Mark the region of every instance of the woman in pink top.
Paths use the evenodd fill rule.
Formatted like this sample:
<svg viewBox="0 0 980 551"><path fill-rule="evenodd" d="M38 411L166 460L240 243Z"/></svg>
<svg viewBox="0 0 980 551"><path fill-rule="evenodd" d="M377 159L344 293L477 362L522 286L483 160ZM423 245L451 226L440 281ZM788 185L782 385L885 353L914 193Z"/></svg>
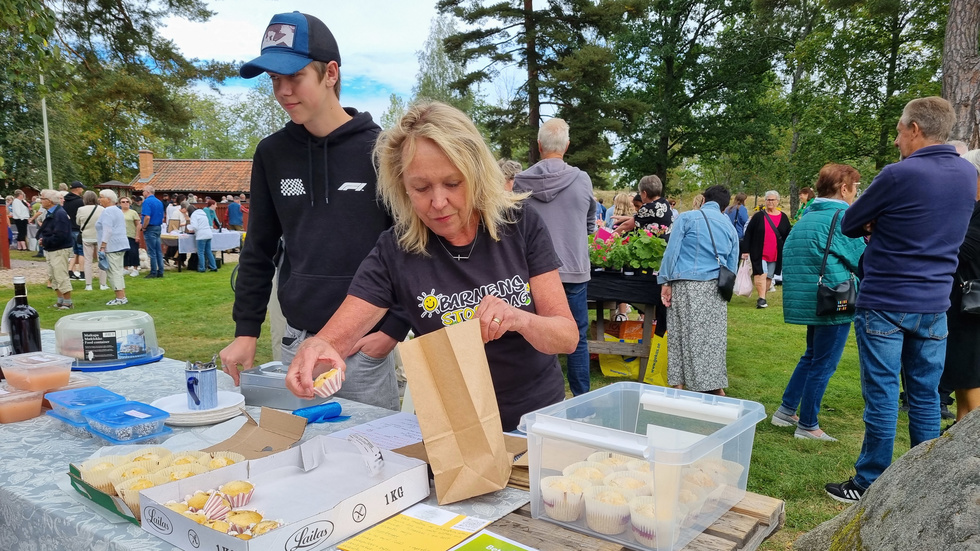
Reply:
<svg viewBox="0 0 980 551"><path fill-rule="evenodd" d="M788 217L779 210L780 194L773 189L765 193L765 209L758 212L751 218L746 228L744 239L748 253L742 255L743 259L751 259L754 285L758 293L757 308L764 308L768 307L765 297L775 274L781 273L782 250L783 244L790 231L791 225Z"/></svg>

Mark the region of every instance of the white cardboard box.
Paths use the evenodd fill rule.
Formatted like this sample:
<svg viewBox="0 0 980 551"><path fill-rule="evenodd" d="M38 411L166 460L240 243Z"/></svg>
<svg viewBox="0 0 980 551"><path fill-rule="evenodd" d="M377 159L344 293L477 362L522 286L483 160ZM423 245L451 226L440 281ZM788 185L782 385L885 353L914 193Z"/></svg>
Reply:
<svg viewBox="0 0 980 551"><path fill-rule="evenodd" d="M312 551L336 544L426 498L430 492L427 468L425 462L384 451L384 465L377 474L372 475L361 452L350 442L318 436L297 447L262 458L248 461L140 492L141 524L144 530L184 550L211 549L221 551ZM256 486L251 502L243 508L256 510L267 518L284 522L284 526L247 541L202 526L164 506L169 500L181 501L196 491L213 489L231 480L248 480Z"/></svg>

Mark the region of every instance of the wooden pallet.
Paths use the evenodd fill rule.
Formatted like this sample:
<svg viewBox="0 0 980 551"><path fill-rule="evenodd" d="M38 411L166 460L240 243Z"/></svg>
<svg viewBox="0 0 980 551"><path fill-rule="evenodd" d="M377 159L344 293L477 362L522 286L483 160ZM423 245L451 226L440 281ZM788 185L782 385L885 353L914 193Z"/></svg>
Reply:
<svg viewBox="0 0 980 551"><path fill-rule="evenodd" d="M743 499L685 547L683 551L753 551L769 536L781 528L785 520L784 501L748 492ZM489 529L506 537L543 551L565 551L572 549L583 551L621 551L628 549L618 544L589 536L546 521L531 519L530 506L526 506L493 523Z"/></svg>

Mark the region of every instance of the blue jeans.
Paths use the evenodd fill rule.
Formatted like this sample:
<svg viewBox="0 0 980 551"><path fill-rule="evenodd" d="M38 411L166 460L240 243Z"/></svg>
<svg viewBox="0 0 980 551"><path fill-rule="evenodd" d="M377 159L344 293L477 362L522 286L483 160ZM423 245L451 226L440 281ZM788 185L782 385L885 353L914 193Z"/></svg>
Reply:
<svg viewBox="0 0 980 551"><path fill-rule="evenodd" d="M590 372L589 355L587 343L588 317L587 288L588 282L582 283L563 283L565 292L573 318L578 326L579 336L579 341L574 352L566 357L567 377L570 389L575 397L590 391Z"/></svg>
<svg viewBox="0 0 980 551"><path fill-rule="evenodd" d="M898 403L901 368L906 372L906 391L910 408L909 415L909 433L912 447L939 436L940 412L938 386L944 365L946 348L947 324L945 312L930 314L891 312L857 308L854 323L860 363L862 394L865 401L864 419L866 430L861 452L855 465L856 473L854 483L866 490L891 463L898 416Z"/></svg>
<svg viewBox="0 0 980 551"><path fill-rule="evenodd" d="M198 272L205 272L207 268L217 272L216 261L211 249L212 239L201 239L196 241L198 260Z"/></svg>
<svg viewBox="0 0 980 551"><path fill-rule="evenodd" d="M150 274L163 276L164 267L161 245L161 227L158 225L150 225L144 228L144 237L146 248L151 264Z"/></svg>
<svg viewBox="0 0 980 551"><path fill-rule="evenodd" d="M788 416L795 415L798 406L800 411L798 427L812 432L819 429L818 414L823 396L830 380L838 365L851 327L850 323L834 325L808 325L806 335L806 349L785 388L779 411Z"/></svg>

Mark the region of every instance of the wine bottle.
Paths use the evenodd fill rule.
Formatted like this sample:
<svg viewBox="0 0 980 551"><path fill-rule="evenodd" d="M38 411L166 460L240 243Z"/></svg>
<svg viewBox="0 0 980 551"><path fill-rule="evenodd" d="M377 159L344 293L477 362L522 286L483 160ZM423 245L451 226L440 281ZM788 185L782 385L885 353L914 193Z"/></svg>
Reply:
<svg viewBox="0 0 980 551"><path fill-rule="evenodd" d="M28 304L26 289L26 277L17 275L13 279L15 294L15 305L8 314L8 320L10 327L10 336L13 353L17 354L41 351L41 339L39 313Z"/></svg>

